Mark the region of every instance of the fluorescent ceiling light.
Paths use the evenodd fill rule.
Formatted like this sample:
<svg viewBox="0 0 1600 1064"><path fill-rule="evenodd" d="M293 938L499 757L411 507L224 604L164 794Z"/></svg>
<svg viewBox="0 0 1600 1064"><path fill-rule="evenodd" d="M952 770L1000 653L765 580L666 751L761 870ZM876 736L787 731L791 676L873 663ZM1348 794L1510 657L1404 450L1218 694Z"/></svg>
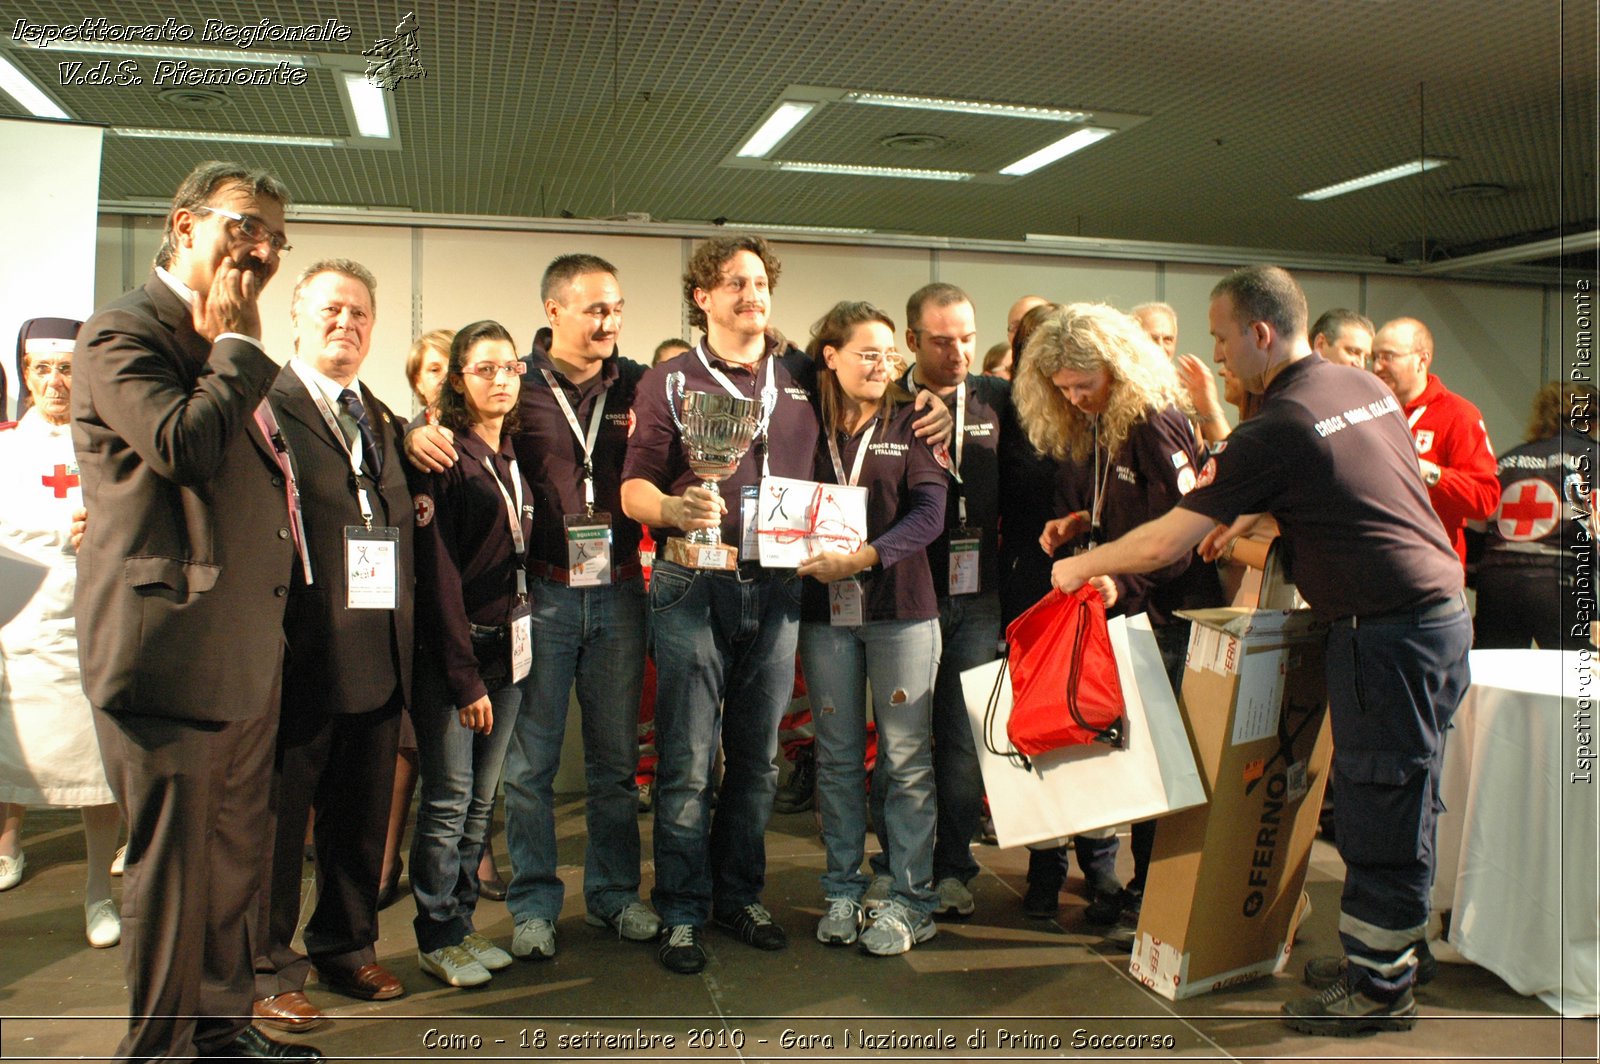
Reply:
<svg viewBox="0 0 1600 1064"><path fill-rule="evenodd" d="M1023 105L1017 105L876 92L852 92L845 95L845 100L853 103L921 110L929 110L1046 120L1064 122L1079 122L1091 117L1090 112Z"/></svg>
<svg viewBox="0 0 1600 1064"><path fill-rule="evenodd" d="M1084 127L1000 169L999 174L1017 177L1024 176L1112 135L1114 131L1096 127Z"/></svg>
<svg viewBox="0 0 1600 1064"><path fill-rule="evenodd" d="M729 221L722 224L726 229L776 231L806 233L818 233L852 235L871 235L875 230L867 228L830 226Z"/></svg>
<svg viewBox="0 0 1600 1064"><path fill-rule="evenodd" d="M816 109L816 102L784 101L772 114L750 137L736 154L740 157L760 158L765 156Z"/></svg>
<svg viewBox="0 0 1600 1064"><path fill-rule="evenodd" d="M88 41L51 41L49 51L135 56L140 57L167 57L197 62L208 61L225 63L230 65L245 64L274 65L282 63L295 67L320 66L319 62L313 58L293 53L247 49L196 48L155 44ZM45 50L33 45L23 45L38 50Z"/></svg>
<svg viewBox="0 0 1600 1064"><path fill-rule="evenodd" d="M799 172L948 181L969 181L976 175L972 172L827 163L792 161L776 161L778 170Z"/></svg>
<svg viewBox="0 0 1600 1064"><path fill-rule="evenodd" d="M355 117L358 131L361 136L388 140L392 135L389 122L384 90L368 81L364 73L346 71L341 74L341 81Z"/></svg>
<svg viewBox="0 0 1600 1064"><path fill-rule="evenodd" d="M1446 158L1425 156L1420 159L1394 166L1297 195L1298 199L1309 201L1319 201L1371 186L1418 174L1445 166L1453 160Z"/></svg>
<svg viewBox="0 0 1600 1064"><path fill-rule="evenodd" d="M331 148L340 143L333 138L301 135L244 133L185 129L166 129L143 127L111 127L109 131L115 135L128 138L187 140L246 143Z"/></svg>
<svg viewBox="0 0 1600 1064"><path fill-rule="evenodd" d="M25 74L6 57L0 54L0 90L10 96L21 106L36 117L66 120L71 117L56 104Z"/></svg>

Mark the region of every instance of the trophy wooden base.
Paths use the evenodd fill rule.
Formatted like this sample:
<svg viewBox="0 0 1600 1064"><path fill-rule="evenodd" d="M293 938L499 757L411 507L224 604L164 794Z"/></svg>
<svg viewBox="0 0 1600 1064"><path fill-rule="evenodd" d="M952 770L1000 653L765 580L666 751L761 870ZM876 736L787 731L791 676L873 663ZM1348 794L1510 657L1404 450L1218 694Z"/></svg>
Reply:
<svg viewBox="0 0 1600 1064"><path fill-rule="evenodd" d="M732 570L737 568L738 549L725 544L711 545L692 544L682 537L674 537L665 541L665 558L686 568Z"/></svg>

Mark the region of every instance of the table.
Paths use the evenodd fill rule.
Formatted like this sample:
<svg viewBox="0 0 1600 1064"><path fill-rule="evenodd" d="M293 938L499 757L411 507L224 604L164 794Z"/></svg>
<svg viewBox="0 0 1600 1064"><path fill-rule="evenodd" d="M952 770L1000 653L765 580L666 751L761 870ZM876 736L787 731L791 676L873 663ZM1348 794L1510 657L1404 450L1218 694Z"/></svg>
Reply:
<svg viewBox="0 0 1600 1064"><path fill-rule="evenodd" d="M1600 779L1595 760L1595 715L1600 709L1600 680L1593 671L1595 654L1546 650L1480 650L1471 652L1472 685L1456 715L1447 743L1441 790L1446 811L1439 820L1437 877L1433 898L1435 910L1454 909L1448 940L1463 956L1502 977L1516 992L1536 996L1564 1016L1596 1016L1600 971Z"/></svg>

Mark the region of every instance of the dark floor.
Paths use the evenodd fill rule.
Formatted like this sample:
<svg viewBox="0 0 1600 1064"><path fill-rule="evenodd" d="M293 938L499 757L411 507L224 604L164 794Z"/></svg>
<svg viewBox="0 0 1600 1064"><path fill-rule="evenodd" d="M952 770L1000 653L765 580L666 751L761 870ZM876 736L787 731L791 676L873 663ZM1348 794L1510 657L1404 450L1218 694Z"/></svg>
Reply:
<svg viewBox="0 0 1600 1064"><path fill-rule="evenodd" d="M671 976L657 965L650 946L625 942L584 925L580 886L583 832L580 801L569 797L560 806L561 871L569 890L554 960L513 966L480 990L453 990L419 972L407 901L383 912L379 958L407 983L408 997L378 1005L343 998L312 984L308 993L333 1021L304 1038L335 1059L429 1060L862 1059L928 1060L979 1059L1464 1060L1596 1060L1595 1022L1563 1019L1437 943L1443 972L1418 995L1423 1018L1412 1032L1341 1041L1295 1035L1274 1019L1280 1002L1303 992L1289 972L1241 988L1172 1004L1148 992L1127 975L1127 956L1106 946L1081 919L1080 881L1070 878L1057 921L1026 920L1019 910L1027 852L974 847L984 872L972 883L979 910L967 921L942 923L937 937L900 958L880 959L820 945L814 938L822 855L811 813L774 817L770 833L767 903L792 938L785 953L759 953L712 929L710 964L698 977ZM125 997L120 950L91 950L82 938L82 834L74 812L35 810L24 825L27 873L20 886L0 895L0 1057L14 1060L104 1058L119 1040ZM1317 843L1308 888L1315 906L1289 969L1297 973L1303 958L1334 948L1340 864L1331 847ZM504 944L512 924L503 903L484 902L478 928ZM858 1032L915 1038L894 1050L862 1049ZM1128 1049L1102 1039L1143 1035L1157 1043Z"/></svg>

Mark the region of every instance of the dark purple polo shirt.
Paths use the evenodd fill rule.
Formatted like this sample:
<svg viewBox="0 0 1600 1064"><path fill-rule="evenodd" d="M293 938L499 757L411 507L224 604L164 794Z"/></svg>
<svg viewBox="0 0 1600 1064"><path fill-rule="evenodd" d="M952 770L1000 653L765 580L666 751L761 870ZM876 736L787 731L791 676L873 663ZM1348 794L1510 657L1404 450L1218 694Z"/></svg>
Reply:
<svg viewBox="0 0 1600 1064"><path fill-rule="evenodd" d="M1203 468L1198 485L1178 505L1227 524L1243 513L1270 512L1278 519L1290 577L1320 618L1382 615L1437 602L1462 590L1463 569L1433 510L1418 471L1416 449L1399 405L1387 387L1370 373L1327 363L1314 353L1287 366L1267 387L1260 413L1240 424Z"/></svg>
<svg viewBox="0 0 1600 1064"><path fill-rule="evenodd" d="M454 439L460 459L445 473L425 474L406 463L416 509L415 562L417 589L418 642L435 649L442 663L451 699L457 706L469 703L486 694L473 653L470 625L496 626L506 623L515 604L515 576L517 565L506 505L496 479L515 500L510 464L514 454L510 439L503 438L498 453L472 432L461 432ZM524 476L521 521L525 539L533 534L533 493ZM493 478L483 463L488 456L497 470Z"/></svg>
<svg viewBox="0 0 1600 1064"><path fill-rule="evenodd" d="M1174 407L1153 412L1130 429L1127 437L1113 455L1102 454L1099 473L1103 494L1100 542L1109 542L1170 511L1194 485L1207 457L1204 446L1197 439L1187 418ZM1119 600L1114 611L1129 617L1146 612L1154 626L1174 623L1173 610L1222 606L1223 598L1215 568L1191 552L1160 571L1115 577ZM1062 463L1057 493L1062 514L1082 510L1093 512L1095 482L1093 457L1086 465Z"/></svg>
<svg viewBox="0 0 1600 1064"><path fill-rule="evenodd" d="M770 475L811 480L818 439L818 423L811 392L815 372L804 353L770 338L766 356L751 367L728 362L716 356L703 341L698 349L648 370L639 383L622 480L638 478L649 481L669 496L703 482L690 469L666 399L668 373L683 372L685 390L727 394L697 354L701 350L743 396L760 402L769 360L774 360L775 407L770 416L765 448L760 444L751 446L732 476L721 482L718 489L728 508L720 530L725 545L741 546L741 489L760 486L763 448L769 453ZM660 552L667 537L682 537L681 529L652 529ZM757 561L740 554L740 564Z"/></svg>
<svg viewBox="0 0 1600 1064"><path fill-rule="evenodd" d="M931 488L943 495L950 477L926 443L916 438L912 424L921 414L909 402L901 405L886 422L878 417L868 424L876 425L857 483L868 490L867 519L868 543L876 541L899 522L907 513L911 489ZM925 549L915 549L887 566L859 574L863 585L864 621L936 619L940 613ZM830 620L827 586L808 578L803 585L802 621L826 623ZM852 470L868 425L864 425L852 435L838 434L837 441L846 480ZM818 444L813 479L823 483L839 483L825 439Z"/></svg>
<svg viewBox="0 0 1600 1064"><path fill-rule="evenodd" d="M980 593L995 592L999 585L999 503L1000 479L998 451L1001 434L1020 430L1016 423L1011 401L1010 382L1000 378L968 374L964 385L967 395L963 432L965 437L959 483L952 480L947 495L946 531L927 550L935 590L941 602L948 596L949 533L959 525L959 501L964 495L967 507L967 527L981 530ZM943 400L953 420L957 411L955 392ZM916 390L914 373L908 373L902 382L908 389ZM956 449L953 437L948 446L952 465Z"/></svg>
<svg viewBox="0 0 1600 1064"><path fill-rule="evenodd" d="M605 406L594 450L595 509L612 515L613 570L637 561L641 527L622 512L620 494L631 409L646 367L616 355L606 359L600 372L579 387L571 383L556 370L541 342L548 343L548 330L542 330L526 360L530 368L522 379L518 429L512 438L522 471L532 486L535 505L535 529L529 560L564 569L569 565L563 516L584 513L583 452L541 370L549 370L563 391L586 438L596 404L604 394Z"/></svg>

